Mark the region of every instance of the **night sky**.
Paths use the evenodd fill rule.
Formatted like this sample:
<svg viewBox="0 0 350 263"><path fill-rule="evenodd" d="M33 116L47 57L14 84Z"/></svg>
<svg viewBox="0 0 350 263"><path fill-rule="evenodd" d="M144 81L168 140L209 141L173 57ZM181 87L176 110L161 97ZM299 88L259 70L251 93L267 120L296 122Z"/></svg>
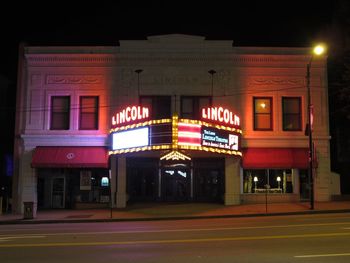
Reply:
<svg viewBox="0 0 350 263"><path fill-rule="evenodd" d="M16 81L18 44L22 41L32 45L116 45L120 39L144 39L150 35L168 34L175 33L200 35L210 39L234 40L234 46L294 46L298 47L309 46L327 31L333 20L335 1L301 1L297 0L289 1L238 1L198 1L141 1L106 1L80 2L72 1L47 1L43 2L25 1L19 1L1 8L0 22L2 39L1 44L2 58L0 62L0 74L14 81Z"/></svg>

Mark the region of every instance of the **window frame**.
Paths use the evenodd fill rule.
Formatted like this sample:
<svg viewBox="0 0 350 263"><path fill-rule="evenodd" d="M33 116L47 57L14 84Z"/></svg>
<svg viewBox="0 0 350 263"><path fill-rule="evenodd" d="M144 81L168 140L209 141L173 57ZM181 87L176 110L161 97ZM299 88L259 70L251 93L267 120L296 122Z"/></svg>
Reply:
<svg viewBox="0 0 350 263"><path fill-rule="evenodd" d="M253 130L256 131L273 131L273 97L253 97ZM256 113L256 103L254 102L259 99L269 100L270 104L270 111L268 114L266 113ZM262 128L256 127L256 119L257 115L268 115L270 116L270 128Z"/></svg>
<svg viewBox="0 0 350 263"><path fill-rule="evenodd" d="M200 119L201 115L200 108L200 99L208 99L209 101L209 106L212 106L212 96L190 96L186 95L180 97L180 114L181 118L192 119ZM192 117L184 117L183 104L184 99L192 99ZM184 113L187 114L191 114L191 113Z"/></svg>
<svg viewBox="0 0 350 263"><path fill-rule="evenodd" d="M70 128L71 108L71 96L63 95L64 96L57 95L59 96L56 95L52 96L51 95L50 104L51 102L50 113L50 124L49 129L52 130L69 130ZM54 104L54 100L59 98L61 99L65 99L64 98L68 100L68 106L66 110L67 111L64 111L65 109L56 111L53 106ZM56 114L61 114L61 115L65 114L66 119L66 123L64 125L62 122L62 127L64 126L65 128L59 128L53 127L54 123L55 115L58 115Z"/></svg>
<svg viewBox="0 0 350 263"><path fill-rule="evenodd" d="M282 130L285 131L301 131L303 130L302 125L302 98L297 96L289 97L286 96L282 97ZM285 109L284 108L285 106L284 101L290 99L297 99L299 103L299 112L298 114L292 113L285 113ZM299 128L295 129L288 129L284 126L286 126L285 119L286 121L285 115L297 115L300 117L298 118L299 124Z"/></svg>
<svg viewBox="0 0 350 263"><path fill-rule="evenodd" d="M151 119L166 119L171 118L172 114L172 97L168 95L141 95L143 96L139 96L139 105L144 106L149 106L147 105L143 105L142 100L145 99L151 99L150 111L150 115ZM162 115L158 108L157 109L160 104L157 103L161 100L158 99L168 99L169 101L169 108L166 110L169 110L169 116L167 116L167 114Z"/></svg>
<svg viewBox="0 0 350 263"><path fill-rule="evenodd" d="M99 128L99 96L91 96L87 95L89 96L80 96L79 99L79 130L98 130ZM82 128L82 119L83 121L82 115L84 114L83 109L82 100L85 98L94 98L95 100L95 111L92 113L89 114L94 114L94 120L95 124L94 128ZM86 111L85 114L87 114Z"/></svg>

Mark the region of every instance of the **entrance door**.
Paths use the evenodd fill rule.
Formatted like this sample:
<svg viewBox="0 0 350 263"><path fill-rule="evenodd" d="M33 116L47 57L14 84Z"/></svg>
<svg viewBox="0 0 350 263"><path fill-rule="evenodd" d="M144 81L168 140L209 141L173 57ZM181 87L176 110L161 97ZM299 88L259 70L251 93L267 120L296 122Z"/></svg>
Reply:
<svg viewBox="0 0 350 263"><path fill-rule="evenodd" d="M185 201L190 199L190 170L185 168L164 168L163 171L162 176L164 184L163 191L163 196L165 201Z"/></svg>
<svg viewBox="0 0 350 263"><path fill-rule="evenodd" d="M208 168L204 169L197 168L195 174L195 200L203 202L219 202L222 198L224 185L223 180L223 173L218 169L212 169Z"/></svg>
<svg viewBox="0 0 350 263"><path fill-rule="evenodd" d="M64 208L65 206L65 178L63 177L54 177L52 181L52 208Z"/></svg>

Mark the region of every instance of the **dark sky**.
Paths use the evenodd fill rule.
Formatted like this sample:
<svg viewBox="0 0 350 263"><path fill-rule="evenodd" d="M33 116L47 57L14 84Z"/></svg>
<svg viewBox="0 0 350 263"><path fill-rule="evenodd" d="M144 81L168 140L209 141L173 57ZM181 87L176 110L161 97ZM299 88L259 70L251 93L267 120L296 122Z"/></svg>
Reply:
<svg viewBox="0 0 350 263"><path fill-rule="evenodd" d="M18 45L22 40L30 45L116 45L120 39L144 39L149 35L167 34L176 33L201 35L211 39L227 39L234 40L234 46L311 46L313 41L331 24L334 11L335 1L310 1L306 0L278 1L241 1L237 0L195 1L139 1L84 1L53 1L44 2L24 1L18 1L10 6L6 5L1 9L0 20L2 40L1 45L2 58L0 62L0 74L5 76L14 81L16 77Z"/></svg>

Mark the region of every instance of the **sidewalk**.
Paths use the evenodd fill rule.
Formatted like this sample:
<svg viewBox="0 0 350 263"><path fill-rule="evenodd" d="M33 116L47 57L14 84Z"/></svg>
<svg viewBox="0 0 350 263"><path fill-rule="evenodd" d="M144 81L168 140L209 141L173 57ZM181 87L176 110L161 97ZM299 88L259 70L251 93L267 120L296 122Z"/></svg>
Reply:
<svg viewBox="0 0 350 263"><path fill-rule="evenodd" d="M21 224L75 222L97 222L120 221L162 220L179 219L213 218L258 216L275 215L311 214L320 213L350 213L350 201L334 201L332 202L323 202L315 203L314 210L310 210L309 202L295 203L272 203L267 205L267 212L266 209L266 204L254 204L227 206L221 204L199 203L148 203L132 204L124 209L100 209L78 210L38 210L36 219L23 219L23 215L6 214L0 215L0 224Z"/></svg>

